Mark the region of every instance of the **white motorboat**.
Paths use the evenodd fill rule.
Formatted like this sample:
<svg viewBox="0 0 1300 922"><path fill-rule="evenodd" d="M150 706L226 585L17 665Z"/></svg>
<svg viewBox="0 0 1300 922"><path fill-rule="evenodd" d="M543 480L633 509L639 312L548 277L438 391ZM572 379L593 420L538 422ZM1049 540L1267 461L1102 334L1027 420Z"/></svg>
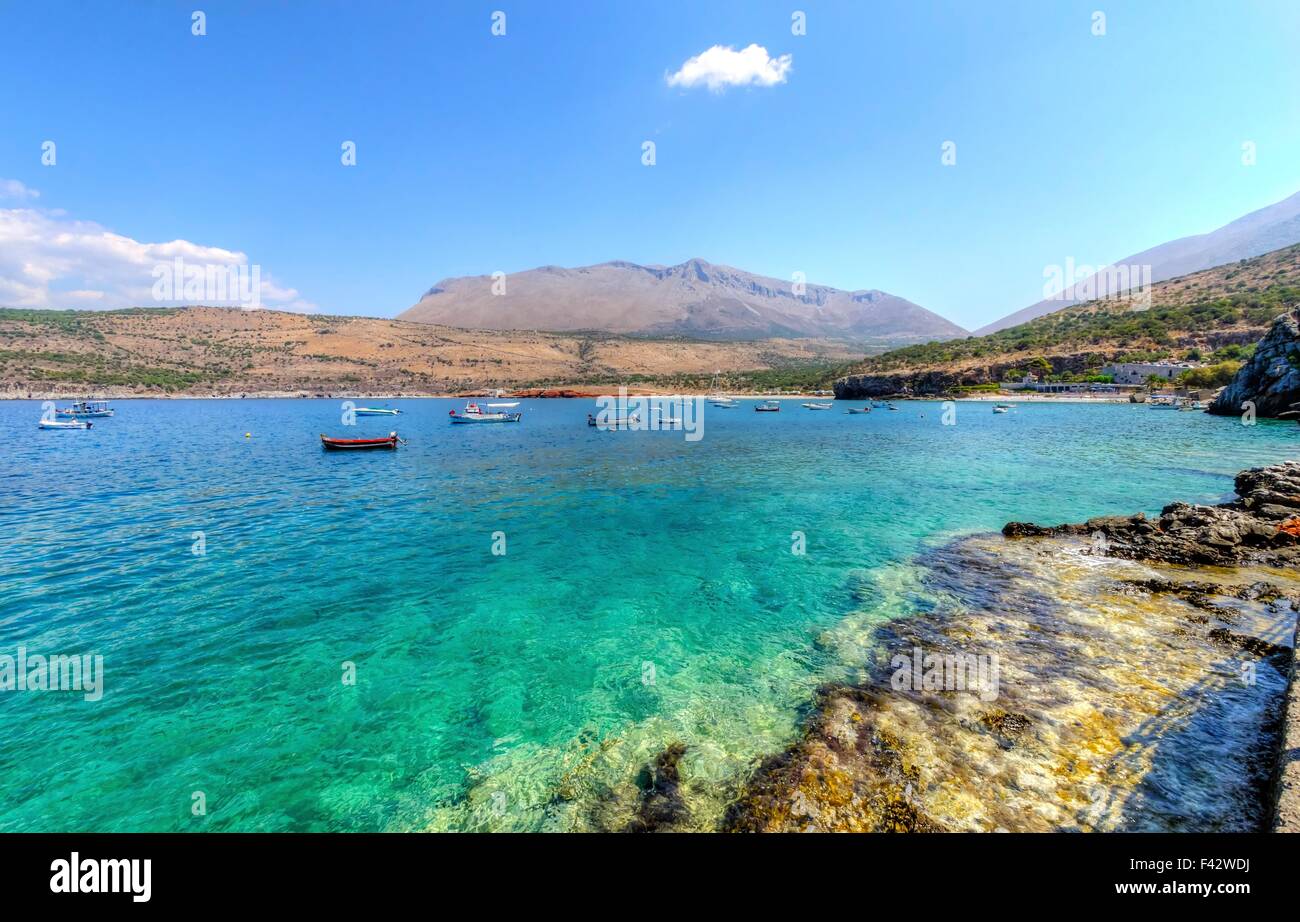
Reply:
<svg viewBox="0 0 1300 922"><path fill-rule="evenodd" d="M859 408L850 408L846 410L846 413L851 414L868 414L871 410L870 406Z"/></svg>
<svg viewBox="0 0 1300 922"><path fill-rule="evenodd" d="M1009 407L998 405L994 406L992 410L994 414L1005 414L1009 412Z"/></svg>
<svg viewBox="0 0 1300 922"><path fill-rule="evenodd" d="M832 404L826 403L807 402L802 404L803 407L812 410L828 410L832 409Z"/></svg>
<svg viewBox="0 0 1300 922"><path fill-rule="evenodd" d="M499 423L520 422L522 413L509 413L501 412L487 413L475 403L469 403L459 415L455 409L449 412L450 422L457 424L482 423Z"/></svg>
<svg viewBox="0 0 1300 922"><path fill-rule="evenodd" d="M92 422L77 419L41 419L38 424L40 429L89 429L93 426Z"/></svg>
<svg viewBox="0 0 1300 922"><path fill-rule="evenodd" d="M397 416L401 411L397 409L383 408L358 407L353 412L358 416Z"/></svg>
<svg viewBox="0 0 1300 922"><path fill-rule="evenodd" d="M768 400L755 406L755 412L779 412L781 408L779 400Z"/></svg>

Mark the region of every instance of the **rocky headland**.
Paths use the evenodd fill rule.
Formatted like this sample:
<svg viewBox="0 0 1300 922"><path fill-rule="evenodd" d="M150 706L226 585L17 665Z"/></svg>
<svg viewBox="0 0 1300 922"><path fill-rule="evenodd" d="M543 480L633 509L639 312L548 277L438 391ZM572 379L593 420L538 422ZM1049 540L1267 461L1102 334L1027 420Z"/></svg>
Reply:
<svg viewBox="0 0 1300 922"><path fill-rule="evenodd" d="M1277 317L1267 334L1259 341L1253 354L1210 406L1209 412L1220 415L1238 415L1247 411L1247 404L1253 404L1255 416L1267 418L1300 418L1300 308Z"/></svg>

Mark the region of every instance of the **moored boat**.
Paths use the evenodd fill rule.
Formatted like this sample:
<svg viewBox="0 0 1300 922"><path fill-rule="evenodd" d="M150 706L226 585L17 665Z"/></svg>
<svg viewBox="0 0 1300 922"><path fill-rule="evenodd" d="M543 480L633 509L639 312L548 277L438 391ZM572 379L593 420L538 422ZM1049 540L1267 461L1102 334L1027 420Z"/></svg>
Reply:
<svg viewBox="0 0 1300 922"><path fill-rule="evenodd" d="M345 450L396 449L400 441L395 431L383 438L353 439L334 438L321 434L320 437L323 448L329 450Z"/></svg>
<svg viewBox="0 0 1300 922"><path fill-rule="evenodd" d="M39 429L79 429L84 430L92 428L93 423L77 419L41 419L38 424Z"/></svg>
<svg viewBox="0 0 1300 922"><path fill-rule="evenodd" d="M97 401L84 400L75 402L71 407L56 409L56 415L60 417L73 418L103 418L112 417L115 411L109 407L106 401Z"/></svg>
<svg viewBox="0 0 1300 922"><path fill-rule="evenodd" d="M777 400L768 400L755 406L755 412L780 412L780 402Z"/></svg>
<svg viewBox="0 0 1300 922"><path fill-rule="evenodd" d="M400 413L400 409L362 407L356 407L354 413L358 416L395 416Z"/></svg>
<svg viewBox="0 0 1300 922"><path fill-rule="evenodd" d="M871 410L870 405L865 407L857 408L850 408L846 410L846 413L851 414L868 414Z"/></svg>
<svg viewBox="0 0 1300 922"><path fill-rule="evenodd" d="M1005 414L1009 412L1009 408L999 405L993 407L992 412L995 414Z"/></svg>
<svg viewBox="0 0 1300 922"><path fill-rule="evenodd" d="M802 404L804 408L812 410L828 410L832 409L832 404L826 403L807 402Z"/></svg>
<svg viewBox="0 0 1300 922"><path fill-rule="evenodd" d="M639 422L639 415L634 413L624 417L617 417L600 420L592 414L588 414L587 419L587 425L590 427L595 427L607 430L626 429L631 427Z"/></svg>
<svg viewBox="0 0 1300 922"><path fill-rule="evenodd" d="M482 423L500 423L519 422L522 416L520 412L511 413L499 412L487 413L475 403L468 403L461 414L454 410L449 411L450 421L455 424Z"/></svg>

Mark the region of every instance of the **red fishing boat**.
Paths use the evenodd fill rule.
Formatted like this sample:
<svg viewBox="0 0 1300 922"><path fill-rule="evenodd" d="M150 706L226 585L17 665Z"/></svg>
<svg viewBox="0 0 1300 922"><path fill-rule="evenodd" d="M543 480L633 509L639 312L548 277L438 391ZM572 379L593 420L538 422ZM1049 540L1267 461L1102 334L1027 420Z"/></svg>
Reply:
<svg viewBox="0 0 1300 922"><path fill-rule="evenodd" d="M323 448L329 450L396 449L400 441L396 432L391 432L388 437L363 439L344 439L327 437L324 433L320 436Z"/></svg>

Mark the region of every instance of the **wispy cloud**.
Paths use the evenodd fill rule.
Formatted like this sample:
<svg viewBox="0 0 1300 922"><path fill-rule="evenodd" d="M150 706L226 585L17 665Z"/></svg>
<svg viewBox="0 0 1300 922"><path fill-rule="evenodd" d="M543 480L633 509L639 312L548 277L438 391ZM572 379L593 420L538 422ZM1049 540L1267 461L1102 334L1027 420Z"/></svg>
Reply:
<svg viewBox="0 0 1300 922"><path fill-rule="evenodd" d="M60 211L26 208L0 209L0 306L108 309L159 304L154 298L155 269L180 257L189 265L235 267L250 263L245 253L179 240L149 243L111 232L97 223L71 219ZM260 299L263 306L281 310L311 312L317 307L301 298L297 290L280 285L263 268L261 274Z"/></svg>
<svg viewBox="0 0 1300 922"><path fill-rule="evenodd" d="M10 199L23 200L39 198L40 194L38 190L26 187L21 181L10 179L0 179L0 199Z"/></svg>
<svg viewBox="0 0 1300 922"><path fill-rule="evenodd" d="M715 45L704 52L688 59L679 70L665 77L669 86L688 88L704 85L712 92L720 92L730 86L770 86L785 83L792 66L792 55L787 54L772 58L765 47L753 43L739 52L728 46Z"/></svg>

